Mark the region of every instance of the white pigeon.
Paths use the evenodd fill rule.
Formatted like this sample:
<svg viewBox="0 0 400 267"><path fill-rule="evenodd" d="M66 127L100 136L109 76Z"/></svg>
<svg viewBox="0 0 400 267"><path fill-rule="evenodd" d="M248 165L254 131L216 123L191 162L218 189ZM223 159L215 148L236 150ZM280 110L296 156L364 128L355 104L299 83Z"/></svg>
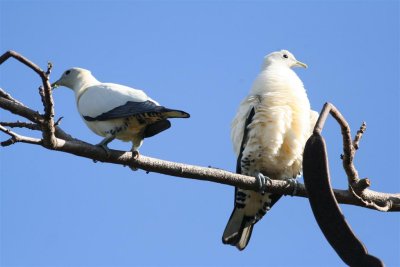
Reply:
<svg viewBox="0 0 400 267"><path fill-rule="evenodd" d="M143 91L135 89L122 85L110 83L101 83L93 76L89 70L78 68L71 68L63 73L60 79L53 83L51 87L64 86L73 90L75 94L76 103L79 113L88 127L96 134L105 137L98 145L108 151L107 144L116 138L123 141L132 141L132 151L136 151L142 144L144 138L153 136L169 128L171 125L167 118L190 118L189 114L183 111L165 108L149 97Z"/></svg>
<svg viewBox="0 0 400 267"><path fill-rule="evenodd" d="M299 62L287 49L269 54L265 57L261 72L254 82L249 94L241 103L238 111L232 123L231 136L235 152L238 157L237 172L258 178L260 183L260 192L235 188L235 205L222 237L223 243L235 246L240 250L244 249L249 242L254 224L259 221L281 196L277 194L263 193L266 179L295 179L302 171L302 157L305 144L310 135L317 119L318 113L310 109L310 104L302 82L291 68L296 67L308 68L306 64Z"/></svg>

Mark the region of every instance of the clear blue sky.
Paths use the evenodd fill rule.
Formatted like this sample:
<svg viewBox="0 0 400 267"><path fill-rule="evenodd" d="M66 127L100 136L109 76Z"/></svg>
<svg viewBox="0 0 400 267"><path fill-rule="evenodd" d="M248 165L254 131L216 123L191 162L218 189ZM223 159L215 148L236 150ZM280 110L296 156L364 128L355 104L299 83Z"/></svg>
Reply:
<svg viewBox="0 0 400 267"><path fill-rule="evenodd" d="M49 59L54 65L52 82L66 69L75 66L87 68L101 81L119 83L146 90L149 95L166 106L186 110L193 116L187 120L174 120L171 129L145 141L140 152L145 155L175 161L234 170L235 158L229 138L230 123L242 98L248 93L253 80L259 71L263 56L275 50L288 49L300 60L308 64L310 68L295 70L304 82L313 108L319 111L326 100L334 103L342 112L355 132L362 121L367 121L368 128L356 157L356 164L361 177L370 177L374 191L400 192L399 145L399 1L233 1L148 1L8 1L0 0L0 53L13 48L44 68ZM243 253L221 243L221 236L233 206L233 187L131 170L117 165L94 163L90 160L25 144L0 149L1 172L1 266L343 266L340 260L324 238L313 218L307 199L284 197L255 228L250 244ZM347 219L372 254L381 258L389 266L400 266L400 215L393 213L387 214L351 206L342 206ZM40 81L34 73L14 60L10 60L0 66L0 87L34 109L43 110L37 91ZM93 143L99 142L100 138L87 129L77 113L72 92L64 87L54 92L56 117L63 116L62 128L77 138ZM346 188L346 180L339 157L342 145L339 127L330 119L323 132L327 141L334 187ZM130 144L116 141L110 145L114 149L129 150ZM11 121L17 118L4 111L0 111L0 121ZM16 130L22 134L38 134ZM8 137L0 134L2 141Z"/></svg>

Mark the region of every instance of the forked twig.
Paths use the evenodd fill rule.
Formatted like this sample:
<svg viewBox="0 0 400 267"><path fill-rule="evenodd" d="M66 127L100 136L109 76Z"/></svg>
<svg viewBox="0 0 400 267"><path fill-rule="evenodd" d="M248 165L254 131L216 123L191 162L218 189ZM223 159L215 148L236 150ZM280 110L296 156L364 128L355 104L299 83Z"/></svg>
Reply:
<svg viewBox="0 0 400 267"><path fill-rule="evenodd" d="M3 132L8 135L12 137L11 138L7 140L0 143L0 145L4 147L7 146L11 145L18 142L28 143L31 144L42 145L42 141L43 140L30 137L28 137L17 134L14 132L0 125L0 131Z"/></svg>
<svg viewBox="0 0 400 267"><path fill-rule="evenodd" d="M42 81L43 87L43 94L42 98L44 103L44 119L42 123L41 123L44 143L49 149L54 149L56 140L55 136L54 117L54 104L52 96L51 87L49 80L49 75L51 72L52 64L48 62L48 66L46 71L44 71L37 65L23 56L16 52L10 50L3 54L0 58L0 65L11 57L19 61L25 65L30 68L39 75Z"/></svg>
<svg viewBox="0 0 400 267"><path fill-rule="evenodd" d="M335 106L330 103L325 103L316 124L314 128L314 133L320 134L323 128L328 115L331 114L340 125L343 138L343 153L342 157L343 166L348 178L349 192L361 203L366 207L382 211L387 211L391 209L394 204L392 199L385 202L374 202L369 196L367 189L371 184L371 182L368 178L360 179L358 175L358 172L354 165L354 158L356 150L358 149L361 138L366 129L366 123L363 122L354 139L352 142L350 128L347 122L341 113L337 109Z"/></svg>

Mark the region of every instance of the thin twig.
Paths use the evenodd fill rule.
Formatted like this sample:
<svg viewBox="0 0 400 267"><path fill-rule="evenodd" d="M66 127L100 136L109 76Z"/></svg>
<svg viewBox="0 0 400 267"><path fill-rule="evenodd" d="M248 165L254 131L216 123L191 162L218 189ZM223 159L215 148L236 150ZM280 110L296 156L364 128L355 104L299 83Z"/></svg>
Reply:
<svg viewBox="0 0 400 267"><path fill-rule="evenodd" d="M12 57L19 61L31 69L35 72L40 76L44 75L43 74L43 71L41 70L39 66L38 66L34 63L28 59L16 52L11 50L7 51L7 52L0 56L0 65L10 58L11 57Z"/></svg>
<svg viewBox="0 0 400 267"><path fill-rule="evenodd" d="M358 171L356 169L353 162L355 151L351 137L351 133L350 128L347 122L341 113L337 109L335 106L330 103L325 103L322 110L320 115L314 128L314 133L320 134L323 128L328 115L330 113L340 125L343 139L343 152L344 152L342 156L343 166L348 178L349 187L350 186L354 187L352 188L357 188L357 184L359 181Z"/></svg>
<svg viewBox="0 0 400 267"><path fill-rule="evenodd" d="M42 81L43 85L44 97L44 117L43 115L44 120L41 124L43 128L42 129L44 143L50 148L54 148L56 140L55 136L54 119L54 108L51 90L51 85L49 81L49 75L51 71L52 66L49 62L48 67L46 72L42 70L39 66L34 63L18 53L14 51L10 50L3 54L0 58L0 65L11 57L19 61L23 64L30 68L39 75Z"/></svg>
<svg viewBox="0 0 400 267"><path fill-rule="evenodd" d="M0 97L7 99L19 104L23 105L22 103L15 99L9 94L6 92L1 88L0 89Z"/></svg>
<svg viewBox="0 0 400 267"><path fill-rule="evenodd" d="M27 107L19 102L17 102L4 98L0 98L0 108L10 111L10 112L23 117L29 120L34 123L40 124L44 121L43 117L39 114L39 112L33 110Z"/></svg>
<svg viewBox="0 0 400 267"><path fill-rule="evenodd" d="M11 138L7 140L0 143L0 145L4 147L7 146L11 145L17 142L29 143L31 144L42 145L42 141L43 140L30 137L20 135L0 125L0 131L1 131L10 136L11 136Z"/></svg>
<svg viewBox="0 0 400 267"><path fill-rule="evenodd" d="M8 127L15 128L26 128L32 130L37 130L41 131L41 126L35 123L23 122L18 121L16 122L0 122L0 126L1 125Z"/></svg>
<svg viewBox="0 0 400 267"><path fill-rule="evenodd" d="M355 150L358 150L359 148L359 143L362 137L366 130L366 122L363 122L356 134L354 139L353 142L353 146Z"/></svg>
<svg viewBox="0 0 400 267"><path fill-rule="evenodd" d="M366 129L366 123L363 122L354 139L354 141L351 140L351 134L349 125L342 115L336 108L335 106L327 102L324 106L320 116L314 129L314 132L320 133L322 130L328 114L329 113L334 117L339 124L341 128L343 139L343 149L344 153L342 156L343 166L347 175L349 186L348 190L353 197L363 205L368 208L375 209L381 211L387 211L393 208L394 203L394 199L386 199L384 202L371 199L371 191L367 189L371 184L369 178L359 179L358 173L354 165L354 161L355 151L358 149L361 138Z"/></svg>
<svg viewBox="0 0 400 267"><path fill-rule="evenodd" d="M12 101L8 99L0 97L0 108L1 108L10 112L14 114L18 115L27 119L34 123L41 125L44 121L44 120L43 116L36 111L33 110L29 108L22 104L18 101ZM64 132L61 128L56 126L55 129L55 133L56 137L66 140L74 140L74 138L70 135Z"/></svg>
<svg viewBox="0 0 400 267"><path fill-rule="evenodd" d="M61 117L56 120L58 121L55 121L54 126L56 126L60 125L62 120L64 117Z"/></svg>

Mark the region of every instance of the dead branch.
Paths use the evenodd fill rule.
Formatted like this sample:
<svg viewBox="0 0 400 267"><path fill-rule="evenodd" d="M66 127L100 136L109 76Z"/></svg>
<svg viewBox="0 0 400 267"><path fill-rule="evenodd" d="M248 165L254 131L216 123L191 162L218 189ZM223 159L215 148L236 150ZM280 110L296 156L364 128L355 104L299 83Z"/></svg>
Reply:
<svg viewBox="0 0 400 267"><path fill-rule="evenodd" d="M43 98L42 96L44 107L44 117L45 119L43 123L41 123L43 136L43 140L44 144L50 148L54 148L56 139L55 138L55 131L53 117L54 119L54 107L53 100L51 92L51 85L49 81L49 76L51 72L52 64L48 63L47 71L43 71L39 66L29 60L18 53L10 50L3 54L0 58L0 65L11 57L14 58L33 70L39 75L42 81L43 85Z"/></svg>
<svg viewBox="0 0 400 267"><path fill-rule="evenodd" d="M10 130L0 125L0 131L1 131L10 136L11 136L11 138L7 140L0 143L0 145L4 147L7 146L11 145L17 142L20 142L34 144L42 145L42 140L34 138L24 136L17 134Z"/></svg>
<svg viewBox="0 0 400 267"><path fill-rule="evenodd" d="M26 122L15 121L17 122L0 122L0 125L12 128L25 128L27 129L40 131L41 129L40 125L38 124Z"/></svg>
<svg viewBox="0 0 400 267"><path fill-rule="evenodd" d="M218 169L197 166L167 161L139 155L134 155L130 152L111 150L108 155L103 149L72 137L54 124L54 108L49 79L51 65L46 72L41 70L37 65L13 51L8 51L0 57L0 64L12 56L33 70L41 77L43 85L43 102L45 113L41 114L31 109L13 98L7 93L0 89L0 107L5 110L27 119L33 123L39 125L43 134L41 139L36 139L19 135L11 131L5 127L22 127L30 129L30 126L19 123L1 125L1 131L12 137L0 145L9 145L20 142L43 146L48 149L65 152L98 161L134 167L149 172L155 172L172 176L208 181L235 186L245 189L258 190L259 186L255 178ZM394 194L378 192L367 189L362 190L362 202L358 197L348 190L341 190L335 189L334 194L339 203L354 205L379 210L383 210L377 207L387 207L386 211L400 211L400 194ZM318 120L315 130L320 132L329 112L342 124L342 131L346 145L343 162L347 174L351 173L352 188L361 188L358 176L357 172L352 163L354 155L354 149L348 125L340 113L335 109L331 109L322 113ZM273 180L265 191L280 194L307 197L307 192L303 184L298 183L294 194L294 184L287 181ZM365 202L376 204L374 205L366 204Z"/></svg>
<svg viewBox="0 0 400 267"><path fill-rule="evenodd" d="M357 132L357 133L353 141L353 145L356 151L359 147L359 143L361 139L363 134L365 133L366 129L366 122L363 122L358 131Z"/></svg>
<svg viewBox="0 0 400 267"><path fill-rule="evenodd" d="M363 206L381 211L389 211L394 203L392 201L382 202L376 202L370 198L370 191L366 189L371 185L371 181L367 178L359 179L358 172L354 165L354 158L356 151L359 147L359 142L366 129L366 123L363 122L354 139L352 142L350 127L345 119L335 106L330 103L325 103L314 129L314 133L320 134L329 113L331 114L340 125L343 138L343 155L341 156L343 164L343 167L347 175L349 188L348 190L359 203L362 203ZM396 194L394 195L399 196L400 194Z"/></svg>

